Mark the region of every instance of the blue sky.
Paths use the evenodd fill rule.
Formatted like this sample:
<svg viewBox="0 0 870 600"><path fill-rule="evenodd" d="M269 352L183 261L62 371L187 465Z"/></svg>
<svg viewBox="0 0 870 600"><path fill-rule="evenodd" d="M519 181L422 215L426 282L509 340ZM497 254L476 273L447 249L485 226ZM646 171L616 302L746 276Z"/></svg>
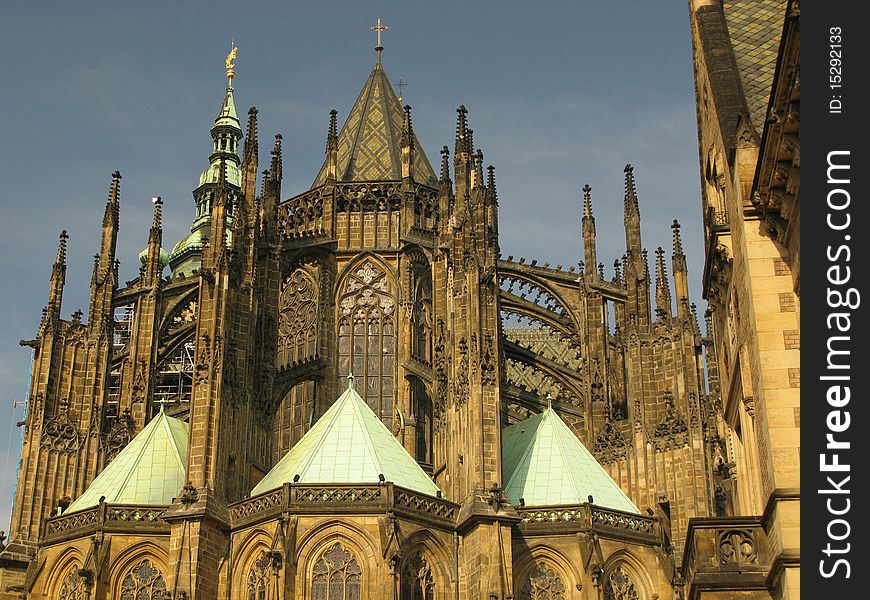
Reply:
<svg viewBox="0 0 870 600"><path fill-rule="evenodd" d="M495 167L499 194L502 254L569 266L581 259L580 188L590 183L597 225L599 259L609 266L625 251L622 223L623 165L634 164L646 247L671 249L671 220L680 218L694 301L703 315L700 285L703 257L697 140L688 9L684 2L274 2L22 2L5 4L0 25L3 71L0 98L4 143L0 144L0 282L0 505L0 529L7 529L20 437L21 408L12 405L26 396L30 349L19 347L18 340L33 338L46 300L48 279L60 229L70 232L63 316L87 307L91 267L112 170L123 172L119 248L122 283L137 275L136 255L146 244L154 195L164 197L164 241L170 247L187 232L193 215L192 192L210 151L209 130L223 97L225 56L233 38L238 46L236 104L243 119L249 105L259 107L261 156L268 156L269 141L276 132L284 137L284 197L307 190L322 163L329 109L337 108L341 124L373 66L375 38L369 28L380 15L391 28L383 34L383 64L393 83L406 80L405 101L413 107L415 132L436 169L441 145L453 146L456 106L466 104L476 144Z"/></svg>

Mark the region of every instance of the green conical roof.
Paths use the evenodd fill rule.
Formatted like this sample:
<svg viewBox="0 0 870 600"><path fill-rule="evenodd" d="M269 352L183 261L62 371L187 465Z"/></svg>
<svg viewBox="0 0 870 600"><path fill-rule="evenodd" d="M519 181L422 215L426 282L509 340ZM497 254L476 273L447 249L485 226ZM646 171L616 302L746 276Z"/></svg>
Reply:
<svg viewBox="0 0 870 600"><path fill-rule="evenodd" d="M294 476L299 475L298 483L309 484L355 483L360 484L378 483L381 473L387 482L434 497L440 491L419 465L357 393L351 385L302 438L266 475L251 491L252 496L294 481Z"/></svg>
<svg viewBox="0 0 870 600"><path fill-rule="evenodd" d="M586 503L590 494L596 506L635 513L640 511L551 407L544 411L506 428L502 432L503 472L506 496L516 506L522 497L526 506L561 505L576 505Z"/></svg>
<svg viewBox="0 0 870 600"><path fill-rule="evenodd" d="M105 502L123 504L169 505L185 484L189 435L188 424L178 419L168 416L161 410L98 475L82 495L69 506L67 513L98 505L100 497L105 497Z"/></svg>
<svg viewBox="0 0 870 600"><path fill-rule="evenodd" d="M403 116L403 109L381 64L377 62L347 117L338 138L337 165L337 177L339 181L365 181L398 180L402 179L401 162L401 143ZM414 181L428 185L437 185L437 178L415 134L414 173ZM326 179L326 162L311 187L316 187L324 183Z"/></svg>

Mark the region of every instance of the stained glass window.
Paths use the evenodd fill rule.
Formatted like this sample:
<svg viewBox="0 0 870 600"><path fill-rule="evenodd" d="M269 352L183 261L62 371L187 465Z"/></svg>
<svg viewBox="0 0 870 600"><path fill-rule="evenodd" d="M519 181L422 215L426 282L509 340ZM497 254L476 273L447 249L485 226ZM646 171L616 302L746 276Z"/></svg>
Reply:
<svg viewBox="0 0 870 600"><path fill-rule="evenodd" d="M430 566L425 558L418 552L409 559L405 564L403 571L402 600L434 600L435 596L435 580Z"/></svg>
<svg viewBox="0 0 870 600"><path fill-rule="evenodd" d="M147 558L131 569L122 581L120 600L169 600L170 596L163 576Z"/></svg>
<svg viewBox="0 0 870 600"><path fill-rule="evenodd" d="M639 600L640 596L634 583L627 572L622 565L619 565L608 574L605 584L604 600Z"/></svg>
<svg viewBox="0 0 870 600"><path fill-rule="evenodd" d="M361 594L361 579L362 571L356 559L350 552L346 551L340 543L336 542L333 546L326 550L316 562L313 569L311 600L360 600Z"/></svg>
<svg viewBox="0 0 870 600"><path fill-rule="evenodd" d="M374 261L368 260L351 272L344 283L339 300L338 341L339 377L355 374L357 391L388 428L392 429L395 349L395 304L394 293L387 274Z"/></svg>
<svg viewBox="0 0 870 600"><path fill-rule="evenodd" d="M79 569L75 566L67 575L62 582L60 591L58 595L58 600L83 600L85 595L85 579L79 575Z"/></svg>
<svg viewBox="0 0 870 600"><path fill-rule="evenodd" d="M268 596L269 586L269 578L271 561L269 556L266 551L261 551L259 556L250 570L247 579L247 591L246 600L266 600Z"/></svg>
<svg viewBox="0 0 870 600"><path fill-rule="evenodd" d="M566 589L562 580L556 572L546 564L537 564L530 574L523 586L521 593L521 600L565 600L565 596Z"/></svg>

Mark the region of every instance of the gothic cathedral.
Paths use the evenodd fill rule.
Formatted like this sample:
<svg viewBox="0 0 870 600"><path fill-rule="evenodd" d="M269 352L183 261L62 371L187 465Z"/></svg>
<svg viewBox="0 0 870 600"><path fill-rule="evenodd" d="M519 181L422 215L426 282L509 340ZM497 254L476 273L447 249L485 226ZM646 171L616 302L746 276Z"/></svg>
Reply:
<svg viewBox="0 0 870 600"><path fill-rule="evenodd" d="M669 260L660 247L650 255L641 240L641 204L632 165L624 169L625 253L606 270L598 259L591 187L582 188L579 263L567 269L501 254L496 179L474 142L468 110L458 107L453 148L443 147L435 169L414 134L410 107L401 105L383 67L379 43L376 63L340 130L335 110L329 114L324 163L309 189L288 198L282 192L282 137L276 134L268 160L260 162L256 107L249 109L244 133L234 102L235 50L227 59L227 88L211 132L212 148L193 192L196 213L188 236L164 249L161 200L154 198L154 215L137 278L121 285L115 253L122 199L120 173L113 172L91 282L89 312L61 318L68 236L63 231L50 278L48 301L35 340L30 392L11 529L0 554L0 597L63 600L276 599L677 600L687 589L682 564L693 552L692 523L733 515L732 491L719 475L721 408L708 392L705 338L689 293L687 267L676 220ZM723 530L735 564L746 558L740 530L726 526Z"/></svg>

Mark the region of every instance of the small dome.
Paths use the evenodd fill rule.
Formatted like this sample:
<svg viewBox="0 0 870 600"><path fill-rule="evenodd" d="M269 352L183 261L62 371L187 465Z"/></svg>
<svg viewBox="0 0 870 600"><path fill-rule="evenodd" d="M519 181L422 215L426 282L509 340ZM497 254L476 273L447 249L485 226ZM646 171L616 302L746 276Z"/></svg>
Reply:
<svg viewBox="0 0 870 600"><path fill-rule="evenodd" d="M161 270L166 267L169 263L170 258L170 254L166 250L161 247L159 252L159 256L158 260ZM141 251L138 255L140 263L144 265L147 261L148 255L148 249L146 248Z"/></svg>

